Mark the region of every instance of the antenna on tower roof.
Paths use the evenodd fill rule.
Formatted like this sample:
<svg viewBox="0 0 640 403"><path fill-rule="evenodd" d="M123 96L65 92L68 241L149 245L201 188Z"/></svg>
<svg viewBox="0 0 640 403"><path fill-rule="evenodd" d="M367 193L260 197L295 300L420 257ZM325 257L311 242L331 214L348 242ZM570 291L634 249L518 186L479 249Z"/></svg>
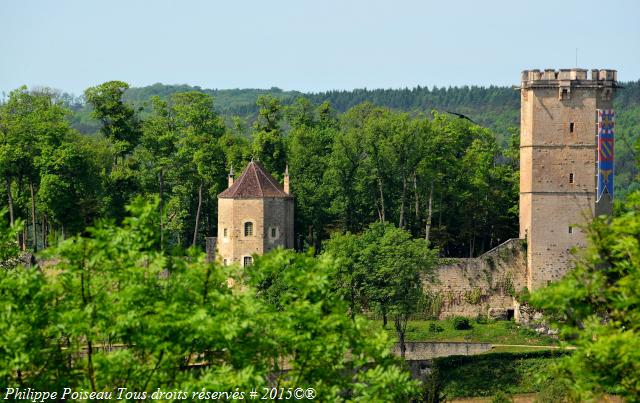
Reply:
<svg viewBox="0 0 640 403"><path fill-rule="evenodd" d="M576 48L575 51L575 67L578 68L578 48Z"/></svg>

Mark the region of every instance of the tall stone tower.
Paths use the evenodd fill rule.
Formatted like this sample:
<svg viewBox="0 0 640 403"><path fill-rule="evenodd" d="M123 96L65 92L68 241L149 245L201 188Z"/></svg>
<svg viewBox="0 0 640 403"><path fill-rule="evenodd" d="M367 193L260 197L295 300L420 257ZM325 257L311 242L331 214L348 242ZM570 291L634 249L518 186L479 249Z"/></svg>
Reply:
<svg viewBox="0 0 640 403"><path fill-rule="evenodd" d="M218 218L217 259L226 265L236 263L245 266L253 263L252 254L261 255L279 246L286 248L294 248L294 210L293 197L289 192L289 184L288 169L285 173L284 186L280 185L258 162L251 161L238 179L234 182L233 175L229 174L229 187L218 195Z"/></svg>
<svg viewBox="0 0 640 403"><path fill-rule="evenodd" d="M595 215L610 214L612 205L612 194L606 192L597 203L597 128L596 113L598 109L609 110L613 109L613 98L617 84L616 70L592 70L589 79L586 70L581 69L541 70L523 71L521 81L520 187L520 238L527 239L527 285L530 290L534 290L562 277L570 267L572 257L569 251L574 247L585 246L586 236L578 226L585 223Z"/></svg>

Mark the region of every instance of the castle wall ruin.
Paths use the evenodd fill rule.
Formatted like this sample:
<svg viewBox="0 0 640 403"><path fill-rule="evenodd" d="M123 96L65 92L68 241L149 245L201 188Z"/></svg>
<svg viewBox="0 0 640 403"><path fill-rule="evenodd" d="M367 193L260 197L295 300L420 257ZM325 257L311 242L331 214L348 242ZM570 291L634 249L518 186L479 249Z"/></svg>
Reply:
<svg viewBox="0 0 640 403"><path fill-rule="evenodd" d="M507 241L495 248L476 258L443 259L437 270L435 283L424 282L424 286L432 302L431 310L433 315L441 319L454 316L475 317L479 315L486 315L496 318L508 318L510 312L515 315L516 303L516 296L523 291L527 284L526 244L523 240L515 238Z"/></svg>

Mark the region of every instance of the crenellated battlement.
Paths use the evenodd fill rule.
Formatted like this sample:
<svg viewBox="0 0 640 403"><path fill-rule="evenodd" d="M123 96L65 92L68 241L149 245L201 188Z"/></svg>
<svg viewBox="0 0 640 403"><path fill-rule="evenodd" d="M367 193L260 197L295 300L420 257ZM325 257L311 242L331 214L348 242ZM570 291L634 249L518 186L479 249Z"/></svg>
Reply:
<svg viewBox="0 0 640 403"><path fill-rule="evenodd" d="M535 87L544 86L542 87L571 86L606 87L610 86L614 87L617 86L617 71L610 69L593 69L589 71L585 69L575 68L570 69L562 69L558 70L552 69L537 70L539 69L524 70L521 75L522 88Z"/></svg>

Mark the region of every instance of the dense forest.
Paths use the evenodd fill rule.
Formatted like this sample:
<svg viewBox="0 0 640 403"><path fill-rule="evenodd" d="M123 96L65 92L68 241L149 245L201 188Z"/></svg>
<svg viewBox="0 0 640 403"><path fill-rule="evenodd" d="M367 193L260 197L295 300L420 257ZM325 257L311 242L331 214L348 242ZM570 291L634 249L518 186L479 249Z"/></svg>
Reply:
<svg viewBox="0 0 640 403"><path fill-rule="evenodd" d="M202 246L204 237L216 235L216 195L226 187L226 174L233 168L237 176L252 157L260 161L279 180L287 164L291 174L291 186L296 198L296 248L322 250L322 242L334 232L359 232L375 221L389 222L431 242L443 256L476 256L517 234L519 92L509 87L421 88L390 90L354 90L307 94L278 90L210 90L184 85L156 85L131 89L126 83L115 81L87 89L81 97L42 88L20 88L6 96L0 108L2 194L8 221L23 220L27 223L21 237L22 247L36 250L59 238L78 233L101 217L119 222L126 216L125 206L136 196L159 195L162 218L159 228L165 248ZM617 195L621 195L638 188L635 146L640 128L640 82L625 83L617 96Z"/></svg>

